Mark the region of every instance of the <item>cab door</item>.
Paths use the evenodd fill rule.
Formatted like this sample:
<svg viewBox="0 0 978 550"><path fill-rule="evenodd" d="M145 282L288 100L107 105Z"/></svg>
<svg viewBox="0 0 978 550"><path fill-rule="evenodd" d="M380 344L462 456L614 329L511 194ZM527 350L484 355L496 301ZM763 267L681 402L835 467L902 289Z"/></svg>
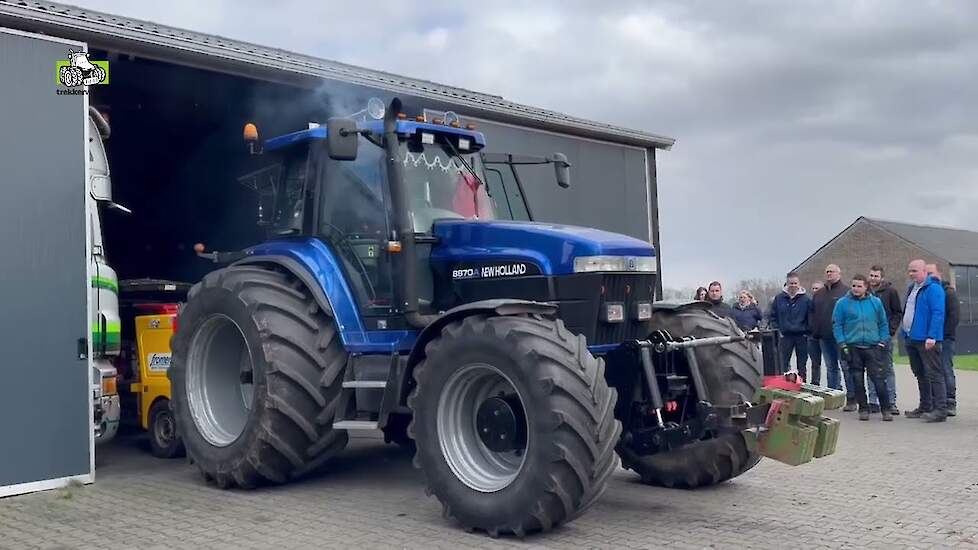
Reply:
<svg viewBox="0 0 978 550"><path fill-rule="evenodd" d="M482 160L485 170L487 180L486 184L497 214L500 218L521 221L533 221L532 213L523 192L523 187L516 166L519 158L512 154L482 153Z"/></svg>

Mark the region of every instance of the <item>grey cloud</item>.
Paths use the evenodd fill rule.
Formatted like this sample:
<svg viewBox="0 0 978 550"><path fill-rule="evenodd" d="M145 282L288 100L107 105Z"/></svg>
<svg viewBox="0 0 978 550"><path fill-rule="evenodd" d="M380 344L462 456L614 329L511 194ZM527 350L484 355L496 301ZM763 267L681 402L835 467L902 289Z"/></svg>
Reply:
<svg viewBox="0 0 978 550"><path fill-rule="evenodd" d="M517 101L677 137L675 150L658 154L664 275L669 286L692 286L708 280L780 275L860 215L978 229L975 217L978 139L974 128L978 107L978 2L865 1L623 2L550 1L477 3L439 2L282 3L178 0L160 5L113 0L81 0L82 5L501 95Z"/></svg>

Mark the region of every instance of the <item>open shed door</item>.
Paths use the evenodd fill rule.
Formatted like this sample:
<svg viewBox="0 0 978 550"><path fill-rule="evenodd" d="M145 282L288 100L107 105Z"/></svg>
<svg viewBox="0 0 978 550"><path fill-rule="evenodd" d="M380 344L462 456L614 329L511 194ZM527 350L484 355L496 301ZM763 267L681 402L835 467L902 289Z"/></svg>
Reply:
<svg viewBox="0 0 978 550"><path fill-rule="evenodd" d="M0 304L0 483L0 496L60 487L74 479L84 483L93 481L94 461L89 353L85 335L90 334L87 311L88 265L86 162L87 96L58 94L57 63L66 59L68 50L86 49L84 44L0 28L0 71L5 81L0 99Z"/></svg>

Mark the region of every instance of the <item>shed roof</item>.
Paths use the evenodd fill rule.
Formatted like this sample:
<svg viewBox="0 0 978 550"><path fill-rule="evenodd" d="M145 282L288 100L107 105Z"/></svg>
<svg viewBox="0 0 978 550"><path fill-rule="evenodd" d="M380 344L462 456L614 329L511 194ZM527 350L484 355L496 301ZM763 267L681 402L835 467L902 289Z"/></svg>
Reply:
<svg viewBox="0 0 978 550"><path fill-rule="evenodd" d="M978 232L954 228L937 226L913 224L870 218L864 218L869 222L890 232L942 258L951 264L960 265L978 265Z"/></svg>
<svg viewBox="0 0 978 550"><path fill-rule="evenodd" d="M861 222L870 224L912 244L946 261L952 265L971 265L978 266L978 232L947 227L904 223L861 216L824 244L793 269L798 270L825 248L843 236L852 228Z"/></svg>
<svg viewBox="0 0 978 550"><path fill-rule="evenodd" d="M584 119L554 111L537 108L509 101L502 97L374 70L259 45L57 3L22 0L0 0L0 25L33 32L40 32L158 57L233 72L240 72L244 66L256 77L271 71L299 74L395 92L466 108L471 116L482 116L495 120L618 143L668 150L676 142L673 138Z"/></svg>

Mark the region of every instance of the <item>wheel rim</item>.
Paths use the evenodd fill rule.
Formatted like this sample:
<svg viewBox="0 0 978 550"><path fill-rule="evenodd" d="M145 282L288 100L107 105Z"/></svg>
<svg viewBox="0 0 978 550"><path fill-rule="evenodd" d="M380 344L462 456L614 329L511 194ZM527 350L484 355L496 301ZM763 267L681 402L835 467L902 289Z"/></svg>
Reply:
<svg viewBox="0 0 978 550"><path fill-rule="evenodd" d="M232 319L222 314L214 314L204 321L192 338L187 366L187 395L192 418L201 436L210 444L219 447L227 446L234 442L242 433L250 415L254 396L253 384L246 378L245 372L253 376L254 364L242 330Z"/></svg>
<svg viewBox="0 0 978 550"><path fill-rule="evenodd" d="M158 443L163 447L168 447L175 438L175 426L171 415L166 412L162 412L158 416L154 425L154 434Z"/></svg>
<svg viewBox="0 0 978 550"><path fill-rule="evenodd" d="M438 402L437 419L437 432L442 453L456 477L470 488L480 492L496 492L510 485L522 470L530 444L529 423L526 419L524 401L510 379L497 368L487 364L469 364L453 373L446 382ZM521 419L526 440L515 450L498 452L490 450L480 437L476 419L481 406L489 399L501 395L515 396L514 402L523 409Z"/></svg>

